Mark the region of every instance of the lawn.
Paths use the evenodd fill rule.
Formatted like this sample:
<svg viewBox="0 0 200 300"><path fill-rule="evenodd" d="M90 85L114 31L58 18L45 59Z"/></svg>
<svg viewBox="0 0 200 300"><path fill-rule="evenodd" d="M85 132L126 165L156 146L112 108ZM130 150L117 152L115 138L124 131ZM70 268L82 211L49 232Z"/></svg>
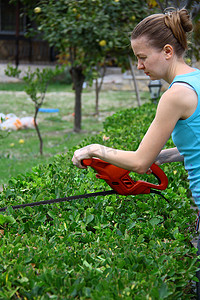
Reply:
<svg viewBox="0 0 200 300"><path fill-rule="evenodd" d="M73 113L74 111L74 92L71 87L63 84L56 83L49 86L43 107L46 108L56 108L60 111L56 113L44 113L40 112L38 118L38 122L44 143L44 155L40 157L39 150L39 143L36 131L31 129L11 132L8 135L4 132L0 132L4 136L0 140L0 166L1 170L0 179L0 186L7 183L11 177L15 177L19 174L31 171L32 167L42 163L51 162L53 156L62 153L66 153L70 148L79 143L86 137L90 135L94 135L100 132L103 128L103 122L106 117L121 109L133 107L137 106L135 93L130 91L102 91L100 95L99 116L95 116L95 92L90 89L84 90L82 98L82 131L79 133L74 133L73 129L74 121ZM13 113L18 117L33 116L34 112L34 104L23 91L23 84L17 83L0 83L0 100L1 106L0 113L8 114ZM142 93L141 96L143 104L148 98L148 93Z"/></svg>

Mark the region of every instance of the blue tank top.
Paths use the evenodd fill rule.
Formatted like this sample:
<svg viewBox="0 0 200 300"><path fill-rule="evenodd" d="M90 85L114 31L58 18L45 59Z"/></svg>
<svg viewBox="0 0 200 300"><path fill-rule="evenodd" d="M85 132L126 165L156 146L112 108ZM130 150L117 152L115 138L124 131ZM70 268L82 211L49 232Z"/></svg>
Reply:
<svg viewBox="0 0 200 300"><path fill-rule="evenodd" d="M200 70L196 69L195 71L187 74L181 75L176 76L171 84L169 88L176 82L186 83L190 85L194 89L197 94L198 98L198 102L197 107L194 113L190 117L185 120L179 120L176 125L172 133L172 137L173 141L180 153L180 154L184 156L184 162L185 168L188 172L188 180L189 178L191 192L197 206L200 210Z"/></svg>

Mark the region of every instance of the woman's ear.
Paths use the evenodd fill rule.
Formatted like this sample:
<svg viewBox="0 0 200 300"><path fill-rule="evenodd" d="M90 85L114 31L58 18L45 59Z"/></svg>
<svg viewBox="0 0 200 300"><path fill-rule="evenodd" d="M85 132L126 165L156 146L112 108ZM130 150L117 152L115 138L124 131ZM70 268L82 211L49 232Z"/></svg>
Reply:
<svg viewBox="0 0 200 300"><path fill-rule="evenodd" d="M170 59L172 57L174 50L173 52L173 48L170 44L166 44L163 48L164 54L166 58L166 59Z"/></svg>

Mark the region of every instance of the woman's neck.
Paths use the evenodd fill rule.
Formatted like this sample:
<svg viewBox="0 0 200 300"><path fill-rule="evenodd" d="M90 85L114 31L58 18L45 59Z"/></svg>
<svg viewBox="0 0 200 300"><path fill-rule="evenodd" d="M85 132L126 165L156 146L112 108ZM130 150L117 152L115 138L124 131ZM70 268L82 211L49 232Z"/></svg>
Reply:
<svg viewBox="0 0 200 300"><path fill-rule="evenodd" d="M174 79L177 75L181 75L193 72L196 70L194 68L190 66L185 63L184 59L179 59L181 60L176 61L176 63L172 63L170 66L166 76L166 78L165 80L170 84Z"/></svg>

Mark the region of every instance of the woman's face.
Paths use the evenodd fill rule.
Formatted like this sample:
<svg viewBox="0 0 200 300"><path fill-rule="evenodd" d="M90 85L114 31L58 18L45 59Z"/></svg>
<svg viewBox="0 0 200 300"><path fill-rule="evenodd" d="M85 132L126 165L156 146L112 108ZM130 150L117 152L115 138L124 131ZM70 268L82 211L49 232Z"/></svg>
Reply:
<svg viewBox="0 0 200 300"><path fill-rule="evenodd" d="M132 50L137 58L138 62L137 68L140 70L143 70L146 75L150 77L151 80L162 79L160 78L165 78L165 77L167 70L167 61L165 58L164 51L156 49L155 47L150 46L148 39L144 36L138 38L131 41Z"/></svg>

